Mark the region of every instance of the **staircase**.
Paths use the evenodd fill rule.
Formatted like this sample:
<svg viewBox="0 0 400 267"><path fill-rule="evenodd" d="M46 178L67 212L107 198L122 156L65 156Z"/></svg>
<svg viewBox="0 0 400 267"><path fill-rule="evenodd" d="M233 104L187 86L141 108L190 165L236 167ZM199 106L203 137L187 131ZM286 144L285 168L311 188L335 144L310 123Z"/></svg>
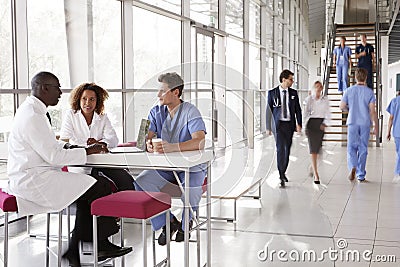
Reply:
<svg viewBox="0 0 400 267"><path fill-rule="evenodd" d="M326 129L325 134L324 141L337 142L343 142L344 145L347 141L347 128L346 124L347 112L342 112L339 107L342 95L338 90L336 68L330 67L327 94L330 101L330 109L332 117L330 124ZM376 50L375 39L375 24L344 24L342 25L336 25L336 31L334 44L337 48L340 44L340 37L345 36L346 38L346 46L350 47L352 51L351 60L352 58L352 68L349 77L349 86L354 85L356 82L354 75L355 70L357 67L357 60L355 56L355 49L360 43L360 34L367 34L367 43L370 43ZM374 92L376 89L376 74L374 73L373 83L374 85ZM375 137L371 135L370 142L375 142Z"/></svg>

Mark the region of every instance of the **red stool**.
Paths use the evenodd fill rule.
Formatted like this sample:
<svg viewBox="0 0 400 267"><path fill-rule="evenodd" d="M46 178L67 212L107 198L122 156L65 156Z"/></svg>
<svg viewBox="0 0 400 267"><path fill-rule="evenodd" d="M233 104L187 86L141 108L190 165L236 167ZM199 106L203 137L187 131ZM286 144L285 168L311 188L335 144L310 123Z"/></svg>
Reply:
<svg viewBox="0 0 400 267"><path fill-rule="evenodd" d="M98 251L97 228L97 216L121 217L121 244L123 247L123 218L133 218L142 220L143 259L143 266L147 266L147 229L146 221L165 212L166 214L167 251L167 258L162 261L168 266L170 266L170 222L170 217L171 197L167 194L159 192L127 191L122 191L94 200L91 205L91 213L93 216L93 239L94 261L94 266L98 267Z"/></svg>
<svg viewBox="0 0 400 267"><path fill-rule="evenodd" d="M4 218L4 267L8 267L8 228L9 212L17 212L18 210L17 204L15 196L11 195L8 194L0 190L0 207L3 211L5 213Z"/></svg>
<svg viewBox="0 0 400 267"><path fill-rule="evenodd" d="M7 194L0 189L0 209L2 209L5 214L4 217L4 267L8 267L8 243L9 235L8 230L9 216L9 212L17 212L18 210L17 204L15 196ZM61 249L62 245L61 234L61 227L62 229L61 221L62 211L58 212L59 220L58 246L57 261L58 262L57 266L61 267ZM49 254L50 250L49 246L50 232L50 225L49 221L50 219L50 215L48 212L47 217L47 222L46 245L46 265L44 266L49 266Z"/></svg>

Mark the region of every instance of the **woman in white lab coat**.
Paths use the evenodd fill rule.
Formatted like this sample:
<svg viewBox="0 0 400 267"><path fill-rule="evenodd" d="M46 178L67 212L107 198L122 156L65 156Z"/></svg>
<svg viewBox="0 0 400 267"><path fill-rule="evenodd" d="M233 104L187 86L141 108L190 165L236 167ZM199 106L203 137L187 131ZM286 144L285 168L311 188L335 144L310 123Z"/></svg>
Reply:
<svg viewBox="0 0 400 267"><path fill-rule="evenodd" d="M77 87L71 92L70 99L71 108L64 117L61 129L60 139L68 142L74 145L85 146L97 143L102 144L110 148L116 147L118 143L118 138L114 129L106 113L104 113L104 102L109 96L107 91L94 83L83 83ZM134 190L133 179L131 175L125 170L121 169L97 168L68 168L73 172L79 172L89 174L95 177L104 176L113 181L118 191L129 190Z"/></svg>

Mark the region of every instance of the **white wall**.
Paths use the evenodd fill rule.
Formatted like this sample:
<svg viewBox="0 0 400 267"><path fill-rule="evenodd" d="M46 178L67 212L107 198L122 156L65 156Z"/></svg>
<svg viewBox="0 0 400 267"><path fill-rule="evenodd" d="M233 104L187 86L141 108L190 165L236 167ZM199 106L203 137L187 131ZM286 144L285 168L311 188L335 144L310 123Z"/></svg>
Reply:
<svg viewBox="0 0 400 267"><path fill-rule="evenodd" d="M317 76L317 68L320 67L321 57L321 52L322 42L317 40L316 44L317 48L311 48L314 46L314 42L309 44L310 50L308 58L309 62L309 75L308 88L310 89L315 81L317 80L321 80L321 76ZM316 51L318 55L314 55L314 51Z"/></svg>
<svg viewBox="0 0 400 267"><path fill-rule="evenodd" d="M382 100L383 110L385 110L391 99L395 97L396 93L396 75L400 73L400 59L398 62L391 64L388 66L387 77L387 82L388 86L386 89L386 95L385 92L385 88L383 88L383 98ZM384 112L385 122L387 122L387 119L388 115L386 111Z"/></svg>

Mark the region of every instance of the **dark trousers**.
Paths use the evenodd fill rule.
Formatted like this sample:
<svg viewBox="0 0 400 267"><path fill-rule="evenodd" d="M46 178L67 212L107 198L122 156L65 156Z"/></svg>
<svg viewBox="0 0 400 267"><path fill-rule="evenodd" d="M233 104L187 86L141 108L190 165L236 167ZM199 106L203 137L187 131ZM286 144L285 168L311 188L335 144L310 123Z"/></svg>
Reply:
<svg viewBox="0 0 400 267"><path fill-rule="evenodd" d="M277 159L277 164L280 177L282 180L285 176L289 161L290 149L292 144L293 130L291 126L291 122L281 121L280 121L276 131L276 137Z"/></svg>
<svg viewBox="0 0 400 267"><path fill-rule="evenodd" d="M83 194L76 202L76 212L75 227L72 236L70 247L72 246L76 249L79 241L85 241L90 242L93 238L93 228L91 210L91 204L95 199L111 194L111 190L108 179L104 177L94 177L97 179L96 183ZM100 217L98 220L98 240L105 240L110 236L117 233L120 230L114 217Z"/></svg>
<svg viewBox="0 0 400 267"><path fill-rule="evenodd" d="M98 179L99 176L105 176L111 181L114 183L117 190L118 191L135 190L133 177L129 174L129 172L124 169L102 168L92 168L92 171L90 175L97 179ZM99 174L100 171L103 175Z"/></svg>
<svg viewBox="0 0 400 267"><path fill-rule="evenodd" d="M363 66L358 66L358 68L363 68L367 70L368 71L367 78L367 86L372 89L373 89L373 69L371 64L371 66L367 65L361 65Z"/></svg>

